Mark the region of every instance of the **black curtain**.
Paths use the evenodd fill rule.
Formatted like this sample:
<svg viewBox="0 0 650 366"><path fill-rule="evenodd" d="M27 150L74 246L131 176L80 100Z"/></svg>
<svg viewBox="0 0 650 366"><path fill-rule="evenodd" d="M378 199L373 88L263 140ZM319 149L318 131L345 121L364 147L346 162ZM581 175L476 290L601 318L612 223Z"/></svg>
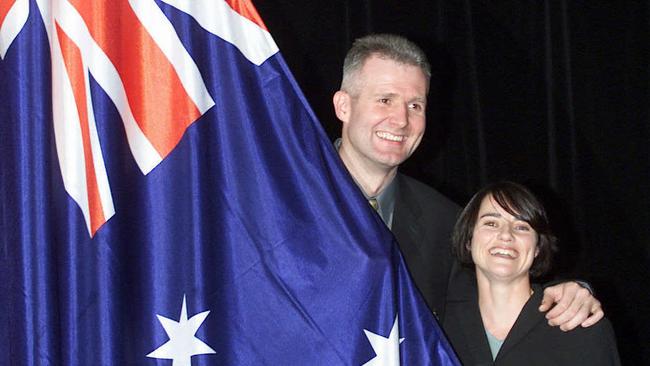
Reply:
<svg viewBox="0 0 650 366"><path fill-rule="evenodd" d="M421 45L430 56L435 72L429 104L427 133L420 149L403 167L403 171L437 188L463 205L473 192L488 182L501 179L516 180L534 189L546 203L562 242L554 273L563 278L579 277L591 282L615 328L624 365L648 364L650 357L650 296L648 292L650 269L650 138L649 94L650 1L434 1L375 1L369 0L325 1L258 0L256 5L294 74L331 139L340 135L340 125L332 111L331 96L338 88L343 57L354 39L371 32L389 32L404 35Z"/></svg>

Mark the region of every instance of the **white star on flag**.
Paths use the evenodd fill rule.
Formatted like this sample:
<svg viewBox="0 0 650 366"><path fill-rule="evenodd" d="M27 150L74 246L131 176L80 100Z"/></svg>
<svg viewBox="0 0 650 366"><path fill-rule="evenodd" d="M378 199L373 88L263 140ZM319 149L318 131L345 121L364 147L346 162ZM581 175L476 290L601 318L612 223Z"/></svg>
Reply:
<svg viewBox="0 0 650 366"><path fill-rule="evenodd" d="M195 315L189 319L187 317L186 300L184 294L180 318L178 322L159 315L157 316L170 340L146 356L148 357L162 359L173 359L172 366L191 366L191 357L195 355L208 354L212 354L216 353L214 350L202 341L194 336L210 312L206 311Z"/></svg>
<svg viewBox="0 0 650 366"><path fill-rule="evenodd" d="M377 356L364 364L363 366L400 366L400 357L399 346L405 338L399 338L398 316L396 314L396 317L388 338L374 333L364 329L364 331L376 355Z"/></svg>

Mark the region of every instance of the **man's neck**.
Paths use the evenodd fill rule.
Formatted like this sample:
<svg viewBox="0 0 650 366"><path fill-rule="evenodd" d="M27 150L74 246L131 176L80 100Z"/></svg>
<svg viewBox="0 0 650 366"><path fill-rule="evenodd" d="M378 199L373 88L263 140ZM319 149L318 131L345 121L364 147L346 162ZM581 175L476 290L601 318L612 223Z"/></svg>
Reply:
<svg viewBox="0 0 650 366"><path fill-rule="evenodd" d="M396 174L396 170L393 171L381 176L375 176L371 177L365 176L356 176L352 174L354 178L357 183L368 197L375 197L384 191L387 186L391 183L394 178Z"/></svg>
<svg viewBox="0 0 650 366"><path fill-rule="evenodd" d="M350 159L346 159L345 154L340 154L342 161L357 184L363 191L367 197L376 197L390 184L396 175L397 171L397 167L388 170L386 169L375 169L369 168L360 164L356 164Z"/></svg>

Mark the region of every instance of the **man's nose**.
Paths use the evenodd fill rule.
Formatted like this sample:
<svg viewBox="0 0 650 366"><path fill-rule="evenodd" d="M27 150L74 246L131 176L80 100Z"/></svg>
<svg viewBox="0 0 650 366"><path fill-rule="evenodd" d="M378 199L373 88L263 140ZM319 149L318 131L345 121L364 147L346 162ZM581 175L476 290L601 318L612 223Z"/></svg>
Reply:
<svg viewBox="0 0 650 366"><path fill-rule="evenodd" d="M392 122L401 128L406 126L409 122L409 109L408 104L404 103L395 103L392 112Z"/></svg>

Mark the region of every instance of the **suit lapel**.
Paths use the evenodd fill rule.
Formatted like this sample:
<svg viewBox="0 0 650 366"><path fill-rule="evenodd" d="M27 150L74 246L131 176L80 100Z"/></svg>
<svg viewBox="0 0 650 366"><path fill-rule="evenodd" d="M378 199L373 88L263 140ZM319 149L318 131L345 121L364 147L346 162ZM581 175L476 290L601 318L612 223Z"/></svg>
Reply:
<svg viewBox="0 0 650 366"><path fill-rule="evenodd" d="M451 268L451 257L449 240L455 216L455 207L442 196L437 195L435 191L408 177L398 173L396 177L397 188L395 194L395 203L392 230L410 272L418 288L432 311L440 314L444 313L445 302Z"/></svg>
<svg viewBox="0 0 650 366"><path fill-rule="evenodd" d="M400 248L405 256L419 256L423 253L418 246L418 233L422 233L421 227L421 215L422 209L415 196L410 190L408 186L399 173L396 178L398 179L398 185L396 195L394 212L392 230L399 242Z"/></svg>

